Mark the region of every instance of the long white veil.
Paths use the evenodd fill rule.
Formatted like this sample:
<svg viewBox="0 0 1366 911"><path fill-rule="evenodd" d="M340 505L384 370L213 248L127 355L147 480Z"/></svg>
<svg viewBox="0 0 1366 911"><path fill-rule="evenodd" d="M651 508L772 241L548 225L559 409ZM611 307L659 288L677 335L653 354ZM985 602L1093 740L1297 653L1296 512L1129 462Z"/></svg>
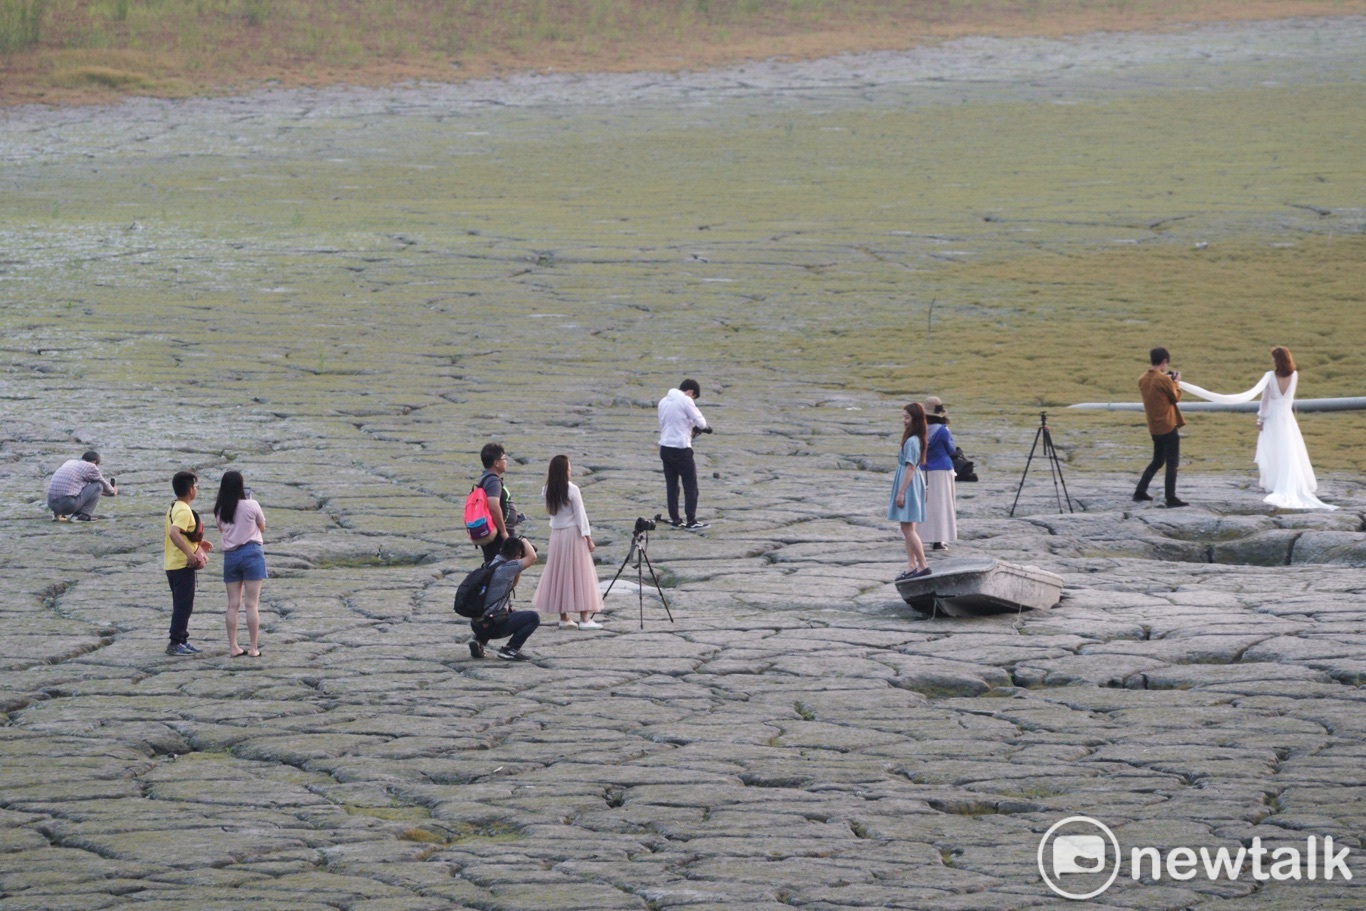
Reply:
<svg viewBox="0 0 1366 911"><path fill-rule="evenodd" d="M1222 404L1239 404L1250 401L1258 396L1265 388L1272 373L1266 373L1256 385L1245 392L1229 395L1212 392L1190 383L1182 381L1178 384L1182 390L1205 400Z"/></svg>

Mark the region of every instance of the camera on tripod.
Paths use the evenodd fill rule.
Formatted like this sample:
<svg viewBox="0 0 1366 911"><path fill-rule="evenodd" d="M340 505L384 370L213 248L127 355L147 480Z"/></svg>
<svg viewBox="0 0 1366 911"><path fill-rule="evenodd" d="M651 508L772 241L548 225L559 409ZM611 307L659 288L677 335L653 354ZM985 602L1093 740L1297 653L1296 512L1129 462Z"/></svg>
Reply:
<svg viewBox="0 0 1366 911"><path fill-rule="evenodd" d="M627 566L634 563L637 573L637 589L640 626L644 629L644 569L648 568L650 576L671 623L673 618L668 602L665 597L657 575L647 553L648 543L648 532L655 529L662 518L659 514L653 520L638 516L634 524L631 543L626 556L604 593L603 598L607 597Z"/></svg>
<svg viewBox="0 0 1366 911"><path fill-rule="evenodd" d="M1061 462L1053 442L1045 411L1039 411L1040 424L1037 430L1009 515L1013 518L1027 476L1035 454L1041 441L1043 445L1043 457L1049 464L1059 508L1061 515L1064 497L1069 512L1074 512L1063 474Z"/></svg>

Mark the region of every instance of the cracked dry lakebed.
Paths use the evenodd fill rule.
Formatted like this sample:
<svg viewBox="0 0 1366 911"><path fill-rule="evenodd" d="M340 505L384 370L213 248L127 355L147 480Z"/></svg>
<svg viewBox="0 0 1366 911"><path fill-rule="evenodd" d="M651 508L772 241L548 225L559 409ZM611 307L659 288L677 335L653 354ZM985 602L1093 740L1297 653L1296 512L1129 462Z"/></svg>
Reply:
<svg viewBox="0 0 1366 911"><path fill-rule="evenodd" d="M1217 911L1360 911L1366 805L1366 506L1359 413L1300 416L1331 512L1277 512L1260 501L1249 415L1191 416L1178 511L1129 500L1149 442L1137 416L1061 414L1068 401L1130 398L1148 346L1167 343L1196 383L1230 392L1252 385L1275 342L1301 357L1307 398L1363 392L1363 21L1347 17L1046 41L972 39L918 51L667 75L538 76L452 86L262 92L251 97L0 112L0 345L0 620L0 910L293 911L872 909L975 911L1059 907L1105 882L1066 865L1095 841L1118 876L1088 907ZM549 535L536 501L550 456L569 453L593 524L603 586L625 558L634 519L663 510L653 402L689 375L717 432L697 442L705 532L658 529L648 547L673 616L630 568L609 595L602 631L539 629L522 664L470 658L451 597L477 553L464 539L462 505L486 440L509 447L508 481L542 546ZM905 401L939 393L983 481L959 486L960 539L948 552L1039 566L1067 580L1056 609L967 619L920 616L891 584L905 557L885 509ZM164 655L170 603L160 552L171 474L199 470L206 513L225 469L241 469L268 517L261 659L228 659L218 555L200 577L189 659ZM43 508L46 477L91 446L121 486L96 523L54 523ZM1007 517L1042 410L1048 408L1075 513L1060 512L1046 468L1034 462L1014 518ZM1234 877L1183 866L1183 850L1265 850ZM1083 830L1049 830L1073 815L1104 823L1116 845ZM1151 847L1168 861L1133 869L1131 849ZM525 606L542 569L518 588Z"/></svg>

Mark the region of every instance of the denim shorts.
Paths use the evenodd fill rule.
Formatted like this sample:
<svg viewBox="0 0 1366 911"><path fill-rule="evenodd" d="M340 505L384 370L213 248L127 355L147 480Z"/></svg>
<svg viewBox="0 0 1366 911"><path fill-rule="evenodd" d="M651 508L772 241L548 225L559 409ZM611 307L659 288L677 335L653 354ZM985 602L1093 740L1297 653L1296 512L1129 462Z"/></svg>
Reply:
<svg viewBox="0 0 1366 911"><path fill-rule="evenodd" d="M259 581L268 578L262 545L255 542L250 542L223 554L223 575L225 584L246 581Z"/></svg>

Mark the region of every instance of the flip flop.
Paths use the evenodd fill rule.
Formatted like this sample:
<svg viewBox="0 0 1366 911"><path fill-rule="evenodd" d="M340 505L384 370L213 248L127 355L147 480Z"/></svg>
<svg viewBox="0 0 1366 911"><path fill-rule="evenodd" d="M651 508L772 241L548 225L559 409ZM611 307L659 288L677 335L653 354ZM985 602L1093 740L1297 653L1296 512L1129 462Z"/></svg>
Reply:
<svg viewBox="0 0 1366 911"><path fill-rule="evenodd" d="M254 656L250 651L245 651L242 653L249 657L256 658L261 657L262 652L259 648Z"/></svg>
<svg viewBox="0 0 1366 911"><path fill-rule="evenodd" d="M243 650L234 654L230 653L229 656L231 658L239 658L244 656L248 654L247 650Z"/></svg>

